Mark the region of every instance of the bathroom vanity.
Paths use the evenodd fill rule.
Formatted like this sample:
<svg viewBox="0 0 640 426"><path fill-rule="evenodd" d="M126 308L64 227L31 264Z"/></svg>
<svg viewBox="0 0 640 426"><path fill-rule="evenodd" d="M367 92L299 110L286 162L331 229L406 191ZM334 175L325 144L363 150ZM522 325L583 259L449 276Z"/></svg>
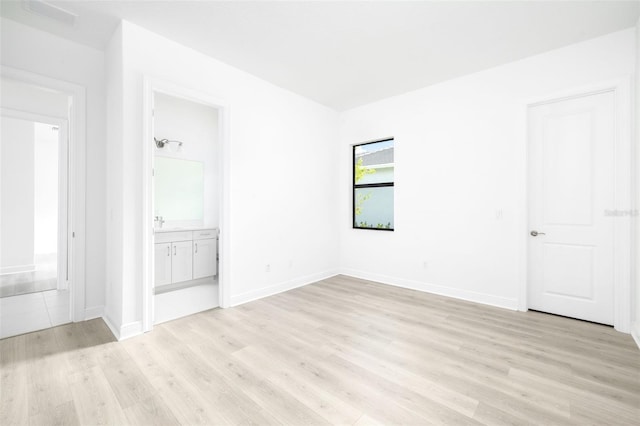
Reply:
<svg viewBox="0 0 640 426"><path fill-rule="evenodd" d="M195 229L191 230L155 230L155 279L154 286L156 293L165 287L213 276L217 275L217 229Z"/></svg>
<svg viewBox="0 0 640 426"><path fill-rule="evenodd" d="M160 323L209 309L219 306L217 270L217 244L218 230L214 228L197 229L156 229L154 234L155 238L154 247L155 251L154 262L155 277L154 282L154 323Z"/></svg>

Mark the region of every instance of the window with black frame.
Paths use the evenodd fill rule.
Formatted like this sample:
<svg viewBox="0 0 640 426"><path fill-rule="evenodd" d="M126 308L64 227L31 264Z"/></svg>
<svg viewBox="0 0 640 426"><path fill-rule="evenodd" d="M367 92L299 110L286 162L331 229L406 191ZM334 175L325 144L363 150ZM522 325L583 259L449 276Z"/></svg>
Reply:
<svg viewBox="0 0 640 426"><path fill-rule="evenodd" d="M394 138L353 145L353 228L394 231Z"/></svg>

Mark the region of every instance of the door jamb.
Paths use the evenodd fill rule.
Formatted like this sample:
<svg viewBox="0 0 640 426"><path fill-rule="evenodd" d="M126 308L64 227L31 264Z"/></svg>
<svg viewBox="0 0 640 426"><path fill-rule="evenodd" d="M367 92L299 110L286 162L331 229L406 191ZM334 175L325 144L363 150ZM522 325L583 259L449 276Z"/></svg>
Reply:
<svg viewBox="0 0 640 426"><path fill-rule="evenodd" d="M70 273L71 319L75 323L86 319L86 311L85 294L86 290L85 269L86 224L85 220L86 176L86 89L82 86L11 67L0 65L0 75L5 78L64 93L69 97L68 116L68 165L69 169L68 180L69 190L68 197L68 233L72 234L68 242L68 257Z"/></svg>
<svg viewBox="0 0 640 426"><path fill-rule="evenodd" d="M632 119L631 76L621 79L602 82L540 97L528 99L523 102L520 114L520 121L523 132L520 147L521 169L520 180L521 196L519 212L520 222L518 227L521 231L520 236L518 310L527 312L528 266L528 152L528 109L533 106L586 96L609 91L614 93L615 134L614 195L614 211L631 211L632 201L632 172L638 167L632 155ZM631 254L632 250L631 215L612 217L614 225L614 329L629 334L631 325L631 273L632 269Z"/></svg>
<svg viewBox="0 0 640 426"><path fill-rule="evenodd" d="M143 333L153 330L153 286L154 274L153 251L153 204L152 181L153 159L153 119L154 91L215 108L218 112L218 126L220 185L221 194L220 198L219 215L220 220L218 236L219 242L219 268L218 272L219 298L220 307L225 308L230 306L230 231L230 131L230 109L227 102L202 91L182 86L168 81L145 75L143 83L143 132L142 155L142 192L143 196L142 235L142 326Z"/></svg>

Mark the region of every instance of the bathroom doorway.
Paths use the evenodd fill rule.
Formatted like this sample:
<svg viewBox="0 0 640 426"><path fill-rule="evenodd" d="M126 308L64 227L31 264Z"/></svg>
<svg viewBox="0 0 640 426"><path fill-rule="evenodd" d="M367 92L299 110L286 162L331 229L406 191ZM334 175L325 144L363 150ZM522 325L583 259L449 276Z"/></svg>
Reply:
<svg viewBox="0 0 640 426"><path fill-rule="evenodd" d="M145 233L143 240L144 253L143 330L150 331L155 324L225 305L226 290L225 271L225 232L227 204L225 200L228 168L225 159L227 116L224 104L199 91L187 89L165 82L147 80L145 86L145 103L146 133L144 141L144 154Z"/></svg>

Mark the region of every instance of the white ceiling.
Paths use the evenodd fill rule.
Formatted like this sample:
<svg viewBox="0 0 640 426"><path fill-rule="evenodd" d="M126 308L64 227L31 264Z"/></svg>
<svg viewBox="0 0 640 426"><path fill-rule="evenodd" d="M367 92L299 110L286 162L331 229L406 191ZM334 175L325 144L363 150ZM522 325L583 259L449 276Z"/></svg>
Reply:
<svg viewBox="0 0 640 426"><path fill-rule="evenodd" d="M120 18L127 20L337 110L342 110L506 63L635 25L640 15L640 1L438 1L321 1L309 2L255 1L49 1L79 15L75 26L71 27L25 11L19 1L2 0L0 15L103 50Z"/></svg>

